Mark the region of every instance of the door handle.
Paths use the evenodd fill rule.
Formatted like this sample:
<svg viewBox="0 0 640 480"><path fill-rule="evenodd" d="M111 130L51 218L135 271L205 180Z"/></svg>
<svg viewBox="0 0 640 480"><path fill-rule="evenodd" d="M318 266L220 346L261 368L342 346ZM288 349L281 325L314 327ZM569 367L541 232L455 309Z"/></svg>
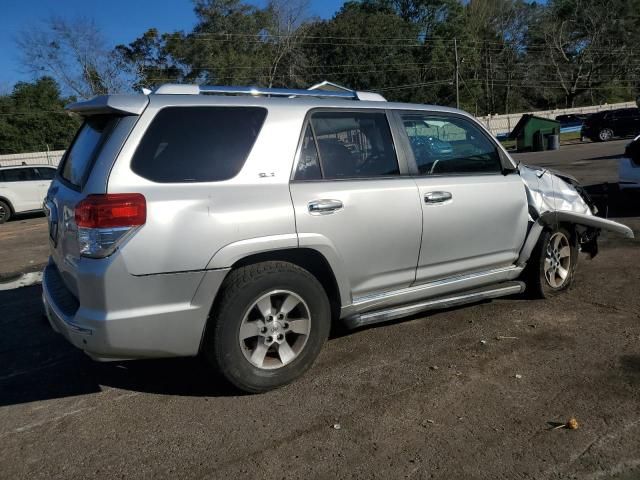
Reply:
<svg viewBox="0 0 640 480"><path fill-rule="evenodd" d="M325 199L318 200L312 201L308 203L308 210L310 214L315 215L324 215L333 213L343 208L343 204L341 200Z"/></svg>
<svg viewBox="0 0 640 480"><path fill-rule="evenodd" d="M450 192L440 191L436 191L432 192L428 192L424 195L424 199L425 203L433 204L434 203L442 203L452 199L452 195Z"/></svg>

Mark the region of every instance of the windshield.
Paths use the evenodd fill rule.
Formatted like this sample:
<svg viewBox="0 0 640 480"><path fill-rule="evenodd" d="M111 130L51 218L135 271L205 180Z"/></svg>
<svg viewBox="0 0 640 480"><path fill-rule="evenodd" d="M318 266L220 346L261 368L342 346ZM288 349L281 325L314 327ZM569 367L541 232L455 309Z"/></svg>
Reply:
<svg viewBox="0 0 640 480"><path fill-rule="evenodd" d="M119 118L111 115L96 115L86 119L66 153L62 161L60 168L60 175L68 182L77 187L82 187L90 171L94 159L105 139L111 131Z"/></svg>

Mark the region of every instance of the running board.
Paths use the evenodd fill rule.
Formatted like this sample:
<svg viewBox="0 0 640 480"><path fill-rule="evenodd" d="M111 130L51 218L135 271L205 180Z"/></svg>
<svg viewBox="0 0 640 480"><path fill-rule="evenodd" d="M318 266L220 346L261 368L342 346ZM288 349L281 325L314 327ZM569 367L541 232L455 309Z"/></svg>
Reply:
<svg viewBox="0 0 640 480"><path fill-rule="evenodd" d="M518 281L511 281L464 292L460 292L449 296L431 299L412 304L394 307L387 309L358 314L348 317L343 320L346 326L351 329L388 321L425 311L437 309L442 309L509 295L522 293L525 289L525 283Z"/></svg>

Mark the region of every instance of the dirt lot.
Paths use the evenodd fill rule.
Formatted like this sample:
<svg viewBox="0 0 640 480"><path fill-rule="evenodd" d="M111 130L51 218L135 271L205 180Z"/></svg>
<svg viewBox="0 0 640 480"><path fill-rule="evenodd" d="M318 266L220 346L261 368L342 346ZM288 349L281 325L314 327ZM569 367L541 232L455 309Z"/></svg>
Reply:
<svg viewBox="0 0 640 480"><path fill-rule="evenodd" d="M640 479L640 241L604 236L600 255L593 260L581 260L574 289L554 300L536 301L511 298L435 313L330 339L313 369L297 383L266 395L242 396L229 389L196 359L189 359L102 364L94 363L53 333L42 318L39 285L0 292L0 478L192 478L343 478ZM559 153L519 155L524 163L539 163L569 171L587 183L616 182L617 157L625 142L564 147ZM32 218L0 226L1 269L14 272L45 261L41 244L47 238L43 218ZM573 415L581 422L578 430L549 430L551 423L565 421ZM640 203L634 205L631 216L619 219L640 232Z"/></svg>

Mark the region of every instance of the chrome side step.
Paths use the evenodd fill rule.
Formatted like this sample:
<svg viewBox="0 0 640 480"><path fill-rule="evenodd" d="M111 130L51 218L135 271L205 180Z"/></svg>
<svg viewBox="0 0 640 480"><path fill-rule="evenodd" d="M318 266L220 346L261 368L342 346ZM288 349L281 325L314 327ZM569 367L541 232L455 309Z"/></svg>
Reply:
<svg viewBox="0 0 640 480"><path fill-rule="evenodd" d="M525 283L518 281L511 281L502 283L468 291L458 293L448 296L426 300L416 303L375 311L358 314L348 317L343 320L346 326L351 329L387 321L407 316L424 311L447 308L451 307L509 295L521 293L525 290Z"/></svg>

